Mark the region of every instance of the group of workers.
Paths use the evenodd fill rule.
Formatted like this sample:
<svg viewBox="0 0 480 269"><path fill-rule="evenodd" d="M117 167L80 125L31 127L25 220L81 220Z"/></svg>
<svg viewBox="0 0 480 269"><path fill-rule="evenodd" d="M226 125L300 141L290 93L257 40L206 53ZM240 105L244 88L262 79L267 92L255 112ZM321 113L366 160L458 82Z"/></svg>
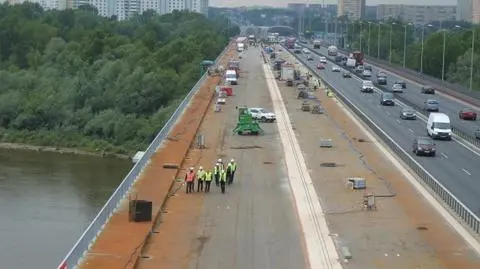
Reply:
<svg viewBox="0 0 480 269"><path fill-rule="evenodd" d="M233 159L225 166L222 159L218 159L215 165L212 170L205 170L201 165L196 173L194 170L194 167L190 167L189 171L185 175L186 190L186 194L194 192L195 182L196 180L197 184L197 192L210 192L210 186L213 179L217 187L220 187L222 193L225 193L227 185L231 185L233 183L236 170L237 170L237 165L234 159Z"/></svg>

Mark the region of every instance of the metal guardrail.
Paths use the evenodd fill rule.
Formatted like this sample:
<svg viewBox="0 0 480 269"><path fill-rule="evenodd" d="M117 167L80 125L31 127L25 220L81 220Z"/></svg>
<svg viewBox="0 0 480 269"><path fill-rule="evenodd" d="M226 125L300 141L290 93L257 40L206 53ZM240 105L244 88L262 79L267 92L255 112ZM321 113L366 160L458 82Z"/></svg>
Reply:
<svg viewBox="0 0 480 269"><path fill-rule="evenodd" d="M390 149L408 165L422 180L425 184L429 186L441 200L453 210L463 221L467 225L476 233L480 234L480 218L469 209L445 187L439 182L424 168L413 158L371 119L358 107L343 94L334 87L334 86L323 80L327 86L335 92L336 96L340 98L342 102L346 105L365 123L388 145ZM299 61L310 70L313 74L317 74L316 71L307 64L300 58L293 54L292 55Z"/></svg>
<svg viewBox="0 0 480 269"><path fill-rule="evenodd" d="M370 56L368 56L368 62L369 62L387 71L400 76L416 82L422 85L429 84L433 86L436 86L439 91L452 96L465 102L480 106L480 91L470 90L462 85L451 83L447 81L443 81L435 77L421 73L417 71L394 64L390 64L389 62ZM340 49L338 50L344 54L348 54L348 51Z"/></svg>
<svg viewBox="0 0 480 269"><path fill-rule="evenodd" d="M116 189L96 216L77 241L58 267L58 269L75 268L85 254L91 247L94 243L97 237L101 232L110 218L116 210L121 200L123 200L143 170L149 162L151 157L162 144L177 121L181 116L191 99L199 89L208 76L204 73L180 104L169 119L162 128L148 147L143 156L134 166ZM216 64L227 51L230 45L230 43L215 60Z"/></svg>
<svg viewBox="0 0 480 269"><path fill-rule="evenodd" d="M452 124L452 132L458 136L459 137L478 147L480 147L480 140L476 138L474 134L469 134L466 132L456 127ZM429 116L428 112L424 110L424 108L417 105L409 101L403 96L399 94L394 93L395 97L403 103L411 107L427 117ZM378 83L374 83L377 88L385 92L391 92L383 85L379 85ZM314 53L320 56L329 56L322 53L313 50ZM358 74L357 73L352 71L351 73L355 76L361 79L363 78Z"/></svg>

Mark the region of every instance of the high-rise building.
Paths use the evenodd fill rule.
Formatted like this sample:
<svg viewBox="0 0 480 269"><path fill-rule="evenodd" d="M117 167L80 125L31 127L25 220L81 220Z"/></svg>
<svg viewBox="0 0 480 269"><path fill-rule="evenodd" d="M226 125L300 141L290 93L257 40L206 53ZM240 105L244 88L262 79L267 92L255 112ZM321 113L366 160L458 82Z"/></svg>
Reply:
<svg viewBox="0 0 480 269"><path fill-rule="evenodd" d="M452 21L456 19L456 6L435 6L413 5L377 5L377 20L383 20L391 18L401 20L405 22L410 22L417 25L424 25L429 23L433 21Z"/></svg>
<svg viewBox="0 0 480 269"><path fill-rule="evenodd" d="M479 24L480 22L480 0L473 0L472 3L472 13L471 22L475 24Z"/></svg>
<svg viewBox="0 0 480 269"><path fill-rule="evenodd" d="M472 7L473 1L471 0L457 0L457 6L456 15L456 19L459 21L467 21L471 22L472 20Z"/></svg>
<svg viewBox="0 0 480 269"><path fill-rule="evenodd" d="M354 20L358 20L364 18L365 14L365 0L338 0L337 9L337 16L346 16L350 19Z"/></svg>

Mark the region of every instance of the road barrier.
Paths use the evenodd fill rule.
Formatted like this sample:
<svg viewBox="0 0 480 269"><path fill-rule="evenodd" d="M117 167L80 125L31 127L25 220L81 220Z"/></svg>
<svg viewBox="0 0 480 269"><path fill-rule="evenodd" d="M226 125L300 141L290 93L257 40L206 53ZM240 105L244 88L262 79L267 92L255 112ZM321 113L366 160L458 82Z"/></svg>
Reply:
<svg viewBox="0 0 480 269"><path fill-rule="evenodd" d="M460 138L467 141L473 145L480 147L480 140L475 137L475 134L471 134L467 133L456 127L452 124L452 132L458 136ZM424 108L417 105L407 100L402 94L398 94L394 93L396 99L400 100L400 101L408 106L409 106L416 110L422 114L428 117L429 115L428 111L424 110ZM379 89L385 92L390 92L385 86L376 84L375 82L375 86ZM324 54L317 51L312 51L316 54L320 56L324 56L326 57L328 56ZM357 73L352 71L351 73L355 76L361 79L363 78L358 74ZM390 72L394 73L393 71Z"/></svg>
<svg viewBox="0 0 480 269"><path fill-rule="evenodd" d="M110 218L114 213L118 207L119 203L124 199L137 179L149 162L151 157L162 144L177 121L181 116L192 98L209 76L205 72L182 101L169 119L162 128L148 147L141 159L137 162L110 197L102 208L77 241L57 268L62 269L67 268L71 269L76 267L82 258L94 243L97 237L102 231ZM228 45L220 54L215 61L216 64L227 51L230 45Z"/></svg>
<svg viewBox="0 0 480 269"><path fill-rule="evenodd" d="M335 92L336 96L347 106L383 140L395 154L399 157L421 178L424 183L430 187L440 200L441 199L452 210L456 213L461 220L477 234L480 234L480 219L455 196L445 187L439 182L398 144L371 119L366 114L344 95L332 85L325 81L324 82L331 90ZM313 74L317 74L315 70L308 65L303 59L292 54L295 58L309 69Z"/></svg>

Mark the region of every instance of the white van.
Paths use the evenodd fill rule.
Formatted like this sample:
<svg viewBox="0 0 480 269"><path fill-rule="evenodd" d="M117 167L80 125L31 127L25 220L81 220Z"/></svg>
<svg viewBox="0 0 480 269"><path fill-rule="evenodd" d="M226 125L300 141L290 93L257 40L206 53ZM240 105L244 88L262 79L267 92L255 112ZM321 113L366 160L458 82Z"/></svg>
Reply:
<svg viewBox="0 0 480 269"><path fill-rule="evenodd" d="M236 71L231 69L232 70L227 70L225 74L225 80L232 85L236 85L238 84Z"/></svg>
<svg viewBox="0 0 480 269"><path fill-rule="evenodd" d="M452 133L450 121L449 116L443 113L430 113L427 123L427 131L428 135L432 137L434 139L444 139L451 140Z"/></svg>

